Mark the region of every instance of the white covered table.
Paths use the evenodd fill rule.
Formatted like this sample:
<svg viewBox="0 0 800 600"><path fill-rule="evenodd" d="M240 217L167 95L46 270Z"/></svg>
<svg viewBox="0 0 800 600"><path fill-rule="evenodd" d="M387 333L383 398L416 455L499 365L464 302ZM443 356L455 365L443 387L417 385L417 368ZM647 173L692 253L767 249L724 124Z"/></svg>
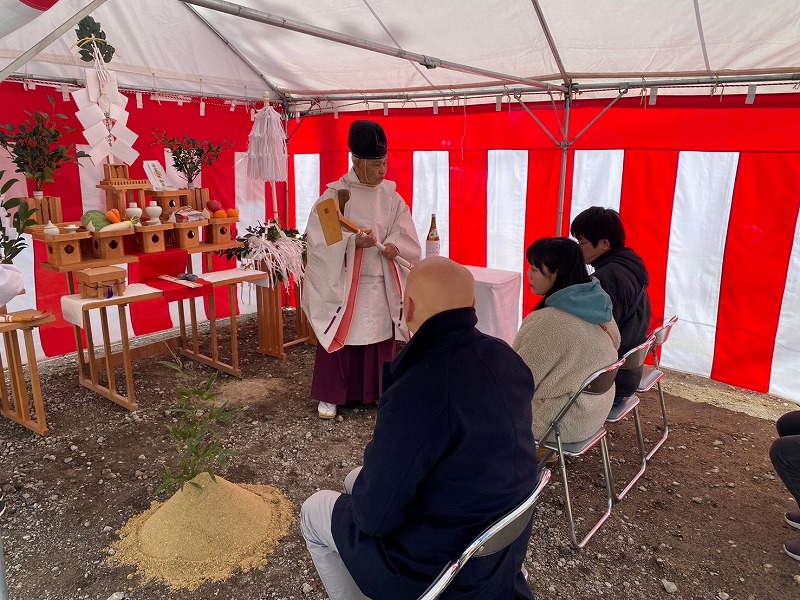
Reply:
<svg viewBox="0 0 800 600"><path fill-rule="evenodd" d="M464 265L474 276L476 287L476 310L478 318L477 328L484 333L497 337L511 344L515 338L519 325L521 282L521 274L516 272Z"/></svg>

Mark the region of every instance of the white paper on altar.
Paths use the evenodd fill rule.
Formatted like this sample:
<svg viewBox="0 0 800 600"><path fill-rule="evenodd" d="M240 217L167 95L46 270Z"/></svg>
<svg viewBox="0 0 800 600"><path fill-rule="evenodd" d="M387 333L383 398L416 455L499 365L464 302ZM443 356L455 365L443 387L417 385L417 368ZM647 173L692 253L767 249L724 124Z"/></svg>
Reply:
<svg viewBox="0 0 800 600"><path fill-rule="evenodd" d="M154 191L162 191L170 188L163 168L159 162L155 160L151 160L147 161L143 161L143 167L147 177Z"/></svg>

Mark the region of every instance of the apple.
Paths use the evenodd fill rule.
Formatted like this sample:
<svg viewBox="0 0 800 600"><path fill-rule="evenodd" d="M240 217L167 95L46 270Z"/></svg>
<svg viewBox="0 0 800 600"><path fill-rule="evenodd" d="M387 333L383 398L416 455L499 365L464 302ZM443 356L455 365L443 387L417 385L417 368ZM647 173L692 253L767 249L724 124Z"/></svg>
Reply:
<svg viewBox="0 0 800 600"><path fill-rule="evenodd" d="M218 210L222 210L222 206L220 202L212 199L207 202L206 207L212 214Z"/></svg>

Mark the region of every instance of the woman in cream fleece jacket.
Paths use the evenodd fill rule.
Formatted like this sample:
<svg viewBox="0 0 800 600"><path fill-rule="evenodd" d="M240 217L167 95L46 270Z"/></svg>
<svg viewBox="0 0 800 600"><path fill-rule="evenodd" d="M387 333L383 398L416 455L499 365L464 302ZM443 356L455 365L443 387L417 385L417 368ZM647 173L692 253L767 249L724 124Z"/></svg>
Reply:
<svg viewBox="0 0 800 600"><path fill-rule="evenodd" d="M612 316L612 302L598 282L587 274L581 250L577 243L567 238L543 238L530 245L526 252L529 267L527 278L532 291L543 298L523 323L512 346L528 365L534 377L535 390L532 402L534 435L539 442L554 419L588 375L616 361L621 337ZM612 406L614 387L603 395L582 395L573 406L562 424L561 433L563 442L576 442L588 438L603 424Z"/></svg>

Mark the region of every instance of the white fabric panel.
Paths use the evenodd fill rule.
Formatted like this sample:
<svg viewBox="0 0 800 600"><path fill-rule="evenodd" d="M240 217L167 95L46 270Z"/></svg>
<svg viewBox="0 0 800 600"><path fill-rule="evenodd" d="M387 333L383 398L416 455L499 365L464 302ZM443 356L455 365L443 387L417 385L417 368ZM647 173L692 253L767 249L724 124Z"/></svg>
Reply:
<svg viewBox="0 0 800 600"><path fill-rule="evenodd" d="M519 272L524 262L524 242L527 180L528 152L512 150L489 150L488 155L487 196L487 267Z"/></svg>
<svg viewBox="0 0 800 600"><path fill-rule="evenodd" d="M680 152L669 244L664 315L678 314L680 320L679 325L673 328L669 341L664 347L662 361L665 366L707 376L711 373L713 360L723 258L739 153Z"/></svg>
<svg viewBox="0 0 800 600"><path fill-rule="evenodd" d="M440 256L449 256L449 153L444 151L416 151L413 155L413 207L412 214L420 242L423 246L424 257L424 244L430 227L431 213L436 214L437 229L440 239Z"/></svg>
<svg viewBox="0 0 800 600"><path fill-rule="evenodd" d="M309 215L313 205L320 196L320 159L318 154L295 154L294 159L295 214L296 229L301 232L305 232Z"/></svg>
<svg viewBox="0 0 800 600"><path fill-rule="evenodd" d="M4 15L0 23L0 39L31 21L41 14L41 10L33 8L18 0L0 0L0 12Z"/></svg>
<svg viewBox="0 0 800 600"><path fill-rule="evenodd" d="M82 158L78 160L80 167L78 170L79 174L82 202L82 212L84 213L89 210L101 210L105 212L107 208L105 191L96 187L103 178L103 163L95 166L89 158ZM88 153L91 148L87 145L77 145L76 150L82 150Z"/></svg>
<svg viewBox="0 0 800 600"><path fill-rule="evenodd" d="M246 227L256 226L258 222L266 223L266 197L265 184L260 181L254 181L247 178L246 152L235 152L235 206L239 211L238 236L244 235Z"/></svg>
<svg viewBox="0 0 800 600"><path fill-rule="evenodd" d="M488 155L487 192L487 268L497 269L521 273L524 265L524 255L526 203L528 171L528 152L516 150L489 150ZM517 326L521 319L522 297L520 288L518 301Z"/></svg>
<svg viewBox="0 0 800 600"><path fill-rule="evenodd" d="M601 206L619 211L621 194L622 173L624 158L624 150L575 150L573 180L573 190L569 224L582 211L592 206Z"/></svg>
<svg viewBox="0 0 800 600"><path fill-rule="evenodd" d="M776 337L772 365L769 393L800 402L800 377L798 377L798 366L800 366L800 292L800 224L800 219L798 219L795 231L793 248L789 264Z"/></svg>
<svg viewBox="0 0 800 600"><path fill-rule="evenodd" d="M171 151L165 148L164 151L164 156L165 174L168 184L178 189L185 188L187 187L187 182L184 176L177 171L173 165L173 160ZM197 188L202 187L201 174L200 174L195 177L193 184Z"/></svg>

